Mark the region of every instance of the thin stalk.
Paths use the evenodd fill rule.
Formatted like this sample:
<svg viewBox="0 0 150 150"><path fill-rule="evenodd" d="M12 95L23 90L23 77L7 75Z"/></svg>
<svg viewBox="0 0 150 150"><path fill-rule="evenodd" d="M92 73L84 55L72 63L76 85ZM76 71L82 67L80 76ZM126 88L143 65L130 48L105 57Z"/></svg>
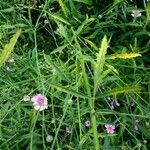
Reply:
<svg viewBox="0 0 150 150"><path fill-rule="evenodd" d="M88 101L90 108L91 114L90 112L92 125L94 140L94 144L95 150L100 150L100 147L98 137L97 125L96 116L94 108L94 99L90 98L89 97ZM84 61L82 60L81 59L81 63L83 74L84 79L85 81L85 85L87 92L88 96L91 97L91 91L89 82L86 74L85 69Z"/></svg>
<svg viewBox="0 0 150 150"><path fill-rule="evenodd" d="M92 127L94 139L94 144L95 150L100 150L100 147L98 137L97 125L96 116L94 108L94 102L95 98L90 97L92 96L90 86L87 75L85 70L85 66L84 61L82 57L81 48L79 43L78 42L77 38L75 38L75 40L77 47L77 52L79 55L79 59L81 66L83 74L83 76L85 83L85 87L87 91L87 96L88 94L87 98L88 96L88 101L90 109L91 112L90 112Z"/></svg>

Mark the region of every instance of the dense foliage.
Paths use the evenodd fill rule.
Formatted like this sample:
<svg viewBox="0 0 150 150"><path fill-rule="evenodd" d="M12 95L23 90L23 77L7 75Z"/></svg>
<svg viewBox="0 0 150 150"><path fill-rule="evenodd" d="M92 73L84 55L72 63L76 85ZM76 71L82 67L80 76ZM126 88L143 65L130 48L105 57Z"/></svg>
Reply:
<svg viewBox="0 0 150 150"><path fill-rule="evenodd" d="M24 0L0 0L0 101L0 149L7 150L13 150L28 149L32 150L51 149L70 149L97 150L101 149L106 150L124 150L137 149L150 150L150 144L150 70L149 66L150 58L150 2L147 0L32 0L28 1ZM41 109L36 105L44 102L46 106ZM41 98L42 102L38 100Z"/></svg>

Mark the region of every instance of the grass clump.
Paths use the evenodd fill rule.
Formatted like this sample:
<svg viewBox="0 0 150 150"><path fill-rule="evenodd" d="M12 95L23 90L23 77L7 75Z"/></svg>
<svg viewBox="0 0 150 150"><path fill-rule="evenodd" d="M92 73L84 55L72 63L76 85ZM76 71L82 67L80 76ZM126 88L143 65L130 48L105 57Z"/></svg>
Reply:
<svg viewBox="0 0 150 150"><path fill-rule="evenodd" d="M149 149L150 130L149 126L150 122L149 112L150 104L150 92L149 80L150 76L149 61L150 35L149 31L150 27L149 20L149 1L111 0L107 1L77 0L70 1L66 0L43 0L23 1L15 0L11 1L1 0L0 5L0 86L0 149L28 149L32 150L41 149L93 149L97 150L118 149Z"/></svg>

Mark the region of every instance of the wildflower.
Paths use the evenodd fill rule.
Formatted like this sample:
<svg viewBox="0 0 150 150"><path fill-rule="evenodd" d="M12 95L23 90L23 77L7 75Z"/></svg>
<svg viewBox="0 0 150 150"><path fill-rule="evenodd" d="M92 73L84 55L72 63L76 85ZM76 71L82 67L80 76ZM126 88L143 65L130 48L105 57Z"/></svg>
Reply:
<svg viewBox="0 0 150 150"><path fill-rule="evenodd" d="M10 60L9 58L7 62L11 64L14 64L15 62L16 61L12 58L10 58Z"/></svg>
<svg viewBox="0 0 150 150"><path fill-rule="evenodd" d="M105 90L106 88L103 84L101 87L102 90Z"/></svg>
<svg viewBox="0 0 150 150"><path fill-rule="evenodd" d="M100 15L99 13L98 18L101 19L102 17L101 13Z"/></svg>
<svg viewBox="0 0 150 150"><path fill-rule="evenodd" d="M30 101L30 96L26 95L23 97L24 102L25 101Z"/></svg>
<svg viewBox="0 0 150 150"><path fill-rule="evenodd" d="M135 120L134 123L134 130L137 131L139 130L139 123L138 125L139 121L140 120Z"/></svg>
<svg viewBox="0 0 150 150"><path fill-rule="evenodd" d="M45 19L44 24L48 24L49 22L50 21L46 20Z"/></svg>
<svg viewBox="0 0 150 150"><path fill-rule="evenodd" d="M46 141L48 142L52 142L53 138L53 136L49 135L46 137Z"/></svg>
<svg viewBox="0 0 150 150"><path fill-rule="evenodd" d="M111 109L114 109L115 107L119 107L120 105L117 100L113 100L111 103Z"/></svg>
<svg viewBox="0 0 150 150"><path fill-rule="evenodd" d="M143 16L142 15L142 13L138 10L133 10L131 14L131 16L135 18Z"/></svg>
<svg viewBox="0 0 150 150"><path fill-rule="evenodd" d="M113 134L115 131L115 127L116 129L115 125L107 124L105 126L107 133Z"/></svg>
<svg viewBox="0 0 150 150"><path fill-rule="evenodd" d="M92 126L91 125L91 124L90 120L86 120L85 122L85 126L88 127Z"/></svg>
<svg viewBox="0 0 150 150"><path fill-rule="evenodd" d="M33 96L31 100L33 103L34 109L40 111L45 110L43 109L48 109L48 102L47 98L43 95L42 94L38 94L34 96Z"/></svg>
<svg viewBox="0 0 150 150"><path fill-rule="evenodd" d="M66 127L66 133L72 134L70 133L72 133L72 129L70 127Z"/></svg>
<svg viewBox="0 0 150 150"><path fill-rule="evenodd" d="M110 101L113 99L111 98L113 97L109 96L106 98Z"/></svg>
<svg viewBox="0 0 150 150"><path fill-rule="evenodd" d="M140 129L138 127L136 123L134 126L134 130L137 131Z"/></svg>
<svg viewBox="0 0 150 150"><path fill-rule="evenodd" d="M11 70L9 66L6 66L6 70L8 71L12 71Z"/></svg>

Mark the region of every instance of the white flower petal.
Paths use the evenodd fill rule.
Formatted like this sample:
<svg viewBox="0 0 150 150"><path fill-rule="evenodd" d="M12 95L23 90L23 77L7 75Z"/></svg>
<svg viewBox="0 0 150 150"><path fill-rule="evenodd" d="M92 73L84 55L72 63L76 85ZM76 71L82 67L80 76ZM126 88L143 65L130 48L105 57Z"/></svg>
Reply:
<svg viewBox="0 0 150 150"><path fill-rule="evenodd" d="M26 95L23 97L24 102L25 101L30 101L30 96Z"/></svg>

